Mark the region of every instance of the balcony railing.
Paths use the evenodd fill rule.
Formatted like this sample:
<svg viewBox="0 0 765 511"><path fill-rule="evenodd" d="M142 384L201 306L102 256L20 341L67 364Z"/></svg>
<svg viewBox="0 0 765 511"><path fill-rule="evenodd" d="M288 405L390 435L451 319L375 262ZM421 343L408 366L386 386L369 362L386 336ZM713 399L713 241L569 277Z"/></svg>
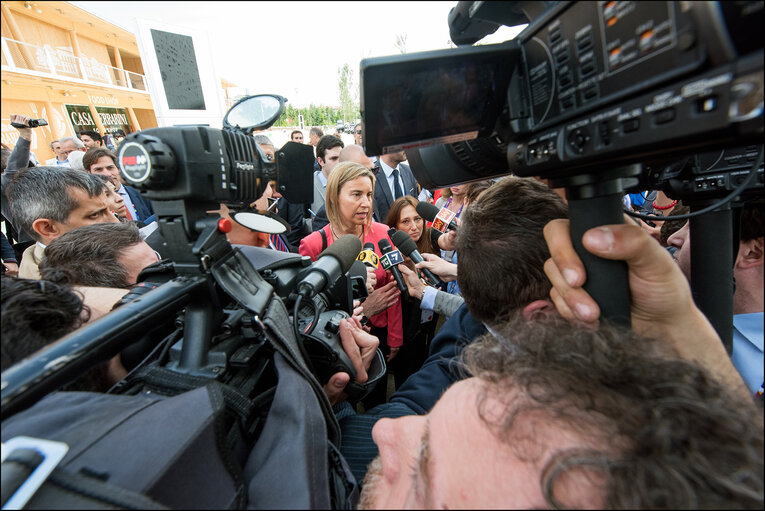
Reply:
<svg viewBox="0 0 765 511"><path fill-rule="evenodd" d="M146 80L144 75L100 63L93 58L89 59L75 56L73 53L46 45L42 47L3 37L1 41L2 45L2 68L14 71L29 71L43 74L58 78L80 80L99 85L106 85L132 89L147 92Z"/></svg>

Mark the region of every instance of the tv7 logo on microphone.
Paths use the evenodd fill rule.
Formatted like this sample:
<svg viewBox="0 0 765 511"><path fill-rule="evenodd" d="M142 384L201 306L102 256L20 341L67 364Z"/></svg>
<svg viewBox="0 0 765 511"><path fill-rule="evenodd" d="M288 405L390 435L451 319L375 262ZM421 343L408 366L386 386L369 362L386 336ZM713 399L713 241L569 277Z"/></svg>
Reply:
<svg viewBox="0 0 765 511"><path fill-rule="evenodd" d="M404 262L401 253L397 250L393 250L386 254L383 254L380 258L381 263L384 270L387 270L393 266L400 264Z"/></svg>

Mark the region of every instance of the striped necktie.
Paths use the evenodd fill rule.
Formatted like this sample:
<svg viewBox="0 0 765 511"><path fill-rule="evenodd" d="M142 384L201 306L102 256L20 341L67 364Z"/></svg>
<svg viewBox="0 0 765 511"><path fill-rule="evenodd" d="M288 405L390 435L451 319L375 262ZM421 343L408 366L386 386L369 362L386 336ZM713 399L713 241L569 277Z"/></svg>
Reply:
<svg viewBox="0 0 765 511"><path fill-rule="evenodd" d="M271 244L274 249L285 252L290 252L286 244L282 239L280 235L276 234L271 234L270 237Z"/></svg>

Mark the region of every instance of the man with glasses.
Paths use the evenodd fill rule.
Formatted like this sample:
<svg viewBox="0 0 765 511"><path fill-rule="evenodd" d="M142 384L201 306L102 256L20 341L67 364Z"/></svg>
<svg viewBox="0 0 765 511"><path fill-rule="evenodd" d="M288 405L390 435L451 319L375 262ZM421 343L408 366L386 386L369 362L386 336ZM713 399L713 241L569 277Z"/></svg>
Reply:
<svg viewBox="0 0 765 511"><path fill-rule="evenodd" d="M60 157L66 158L63 160L59 160L54 163L58 166L63 166L70 167L69 159L68 158L69 154L75 151L87 151L84 144L78 137L65 137L60 140Z"/></svg>
<svg viewBox="0 0 765 511"><path fill-rule="evenodd" d="M360 124L356 124L353 130L354 139L354 143L359 146L363 147L362 138L363 133L361 124L359 123Z"/></svg>
<svg viewBox="0 0 765 511"><path fill-rule="evenodd" d="M56 156L52 158L45 161L45 166L53 166L58 165L58 162L63 161L58 158L60 158L61 146L60 140L57 139L50 142L49 146Z"/></svg>

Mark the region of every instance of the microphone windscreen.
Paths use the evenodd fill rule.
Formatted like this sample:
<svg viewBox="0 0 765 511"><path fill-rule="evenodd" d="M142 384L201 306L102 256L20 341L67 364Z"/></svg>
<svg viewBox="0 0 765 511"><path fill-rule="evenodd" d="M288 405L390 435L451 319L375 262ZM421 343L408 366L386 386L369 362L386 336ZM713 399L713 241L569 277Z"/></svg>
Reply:
<svg viewBox="0 0 765 511"><path fill-rule="evenodd" d="M363 277L365 282L367 277L367 267L362 261L356 260L351 266L348 272L349 277L359 276Z"/></svg>
<svg viewBox="0 0 765 511"><path fill-rule="evenodd" d="M358 237L351 234L347 234L340 237L320 254L317 259L329 255L334 257L341 263L342 273L346 273L350 268L361 250L362 246L361 242Z"/></svg>
<svg viewBox="0 0 765 511"><path fill-rule="evenodd" d="M373 243L372 242L368 242L364 244L363 249L364 250L370 250L373 252L375 251L375 247Z"/></svg>
<svg viewBox="0 0 765 511"><path fill-rule="evenodd" d="M417 204L416 209L417 213L423 218L431 222L435 219L440 209L433 205L425 201L421 201Z"/></svg>
<svg viewBox="0 0 765 511"><path fill-rule="evenodd" d="M409 256L413 251L417 250L416 244L409 235L404 232L400 231L396 231L392 236L392 241L396 246L404 255Z"/></svg>
<svg viewBox="0 0 765 511"><path fill-rule="evenodd" d="M386 239L382 239L378 242L378 246L380 249L381 253L385 254L386 253L391 251L392 249L390 242Z"/></svg>

